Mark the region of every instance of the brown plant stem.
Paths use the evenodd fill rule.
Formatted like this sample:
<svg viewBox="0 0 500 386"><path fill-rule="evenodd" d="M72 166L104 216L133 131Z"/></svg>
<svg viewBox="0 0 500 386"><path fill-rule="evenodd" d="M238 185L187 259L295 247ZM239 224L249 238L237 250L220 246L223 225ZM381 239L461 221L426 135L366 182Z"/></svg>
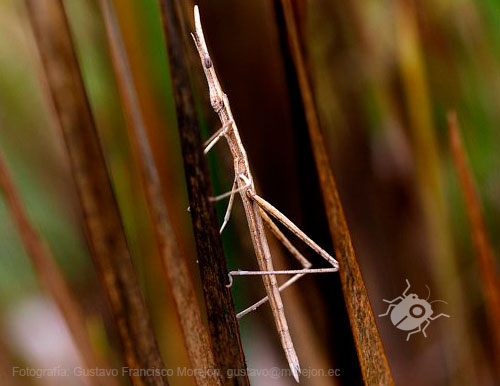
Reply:
<svg viewBox="0 0 500 386"><path fill-rule="evenodd" d="M466 211L472 235L473 244L476 252L485 301L486 315L488 319L491 337L491 343L494 354L494 359L496 363L497 375L500 375L500 331L498 327L500 326L500 281L492 247L487 232L482 207L474 178L467 160L467 156L462 141L456 114L455 112L448 112L449 139L456 171L464 198Z"/></svg>
<svg viewBox="0 0 500 386"><path fill-rule="evenodd" d="M368 385L390 385L394 384L387 360L377 328L371 306L354 250L331 168L326 148L324 143L313 95L299 41L295 19L292 6L290 0L281 0L281 9L283 13L288 35L289 48L295 67L314 157L322 191L324 203L336 254L340 267L339 271L345 300L364 381Z"/></svg>
<svg viewBox="0 0 500 386"><path fill-rule="evenodd" d="M61 0L27 0L29 15L44 68L52 99L69 155L70 164L82 209L87 239L94 261L96 269L104 287L122 346L126 365L130 370L129 375L134 385L168 385L166 377L162 372L164 366L151 325L150 317L144 302L129 251L118 208L113 192L88 99L86 94L71 37L68 23ZM146 370L156 369L160 372Z"/></svg>
<svg viewBox="0 0 500 386"><path fill-rule="evenodd" d="M13 373L13 364L11 360L11 356L8 350L2 337L0 337L0 384L3 386L20 386L18 379L20 378L16 378Z"/></svg>
<svg viewBox="0 0 500 386"><path fill-rule="evenodd" d="M396 44L401 79L405 95L408 120L415 163L416 186L425 225L430 265L438 290L439 296L449 302L448 312L456 317L450 319L449 326L443 336L447 348L446 352L447 360L456 363L458 370L453 376L453 383L459 380L465 384L478 384L474 361L478 361L473 342L475 332L470 323L462 278L460 274L460 269L454 253L449 223L449 212L442 178L438 143L433 118L431 95L429 89L425 58L418 21L418 1L398 0L392 3L395 24Z"/></svg>
<svg viewBox="0 0 500 386"><path fill-rule="evenodd" d="M176 0L159 0L160 4L174 94L188 192L195 240L209 326L216 359L222 370L225 385L249 385L245 370L246 369L231 292L226 286L228 282L228 274L214 206L208 199L212 192L207 166L203 156L202 146L192 91L190 87L187 58L183 44L188 35L182 23L181 5ZM235 371L238 376L228 377L228 370Z"/></svg>
<svg viewBox="0 0 500 386"><path fill-rule="evenodd" d="M74 343L79 353L82 363L89 369L99 367L100 362L92 347L86 324L84 315L65 278L48 247L30 221L19 193L9 171L2 151L0 149L0 189L3 193L8 208L24 247L35 269L36 275L42 286L54 300L66 322ZM98 385L97 378L87 377L86 382L92 385ZM110 377L110 384L116 384Z"/></svg>
<svg viewBox="0 0 500 386"><path fill-rule="evenodd" d="M202 320L202 316L185 256L180 249L164 199L158 170L156 166L147 133L132 75L113 4L111 0L99 0L104 19L113 63L122 101L129 125L129 129L135 149L136 157L139 163L151 218L166 275L175 303L191 365L196 369L195 376L197 385L204 386L221 385L221 379L214 370L217 366L208 333Z"/></svg>

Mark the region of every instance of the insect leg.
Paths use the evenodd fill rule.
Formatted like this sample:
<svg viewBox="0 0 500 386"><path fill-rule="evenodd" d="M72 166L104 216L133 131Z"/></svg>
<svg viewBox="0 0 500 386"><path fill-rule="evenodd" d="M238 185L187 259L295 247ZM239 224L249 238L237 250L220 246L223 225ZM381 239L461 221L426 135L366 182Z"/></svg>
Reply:
<svg viewBox="0 0 500 386"><path fill-rule="evenodd" d="M338 268L338 262L334 258L318 245L302 231L290 220L278 210L273 206L262 198L253 192L249 191L249 195L262 209L275 218L279 221L298 237L312 249L332 265L333 267Z"/></svg>
<svg viewBox="0 0 500 386"><path fill-rule="evenodd" d="M243 270L231 271L230 270L229 275L234 276L251 276L274 275L280 275L297 274L320 273L325 273L336 272L339 270L336 268L318 268L316 269L312 269L290 270L269 270L247 271Z"/></svg>
<svg viewBox="0 0 500 386"><path fill-rule="evenodd" d="M261 208L260 213L265 225L268 227L275 236L289 251L296 259L300 262L304 269L309 269L312 265L292 244L287 238L280 230L272 220ZM244 310L237 314L237 318L241 318L248 313L255 310L263 304L264 304L270 299L266 296ZM299 279L305 275L305 273L301 271L297 271L299 272L283 283L279 288L280 292L289 287Z"/></svg>
<svg viewBox="0 0 500 386"><path fill-rule="evenodd" d="M266 275L272 275L295 274L278 288L279 292L284 290L306 274L311 273L326 273L337 272L339 268L329 268L309 269L305 268L301 270L289 270L255 271L241 271L241 270L229 272L230 282L231 285L233 280L232 277L235 276L252 276L257 275L261 276ZM248 307L242 311L237 314L237 318L240 318L252 311L256 310L259 307L270 299L266 296L254 304Z"/></svg>
<svg viewBox="0 0 500 386"><path fill-rule="evenodd" d="M247 188L249 186L248 185L238 188L234 188L237 184L236 178L233 184L232 189L231 191L230 191L214 197L209 197L209 201L216 202L228 197L230 197L230 200L228 210L230 210L232 206L232 200L234 200L234 194ZM187 211L190 212L190 208L188 205Z"/></svg>
<svg viewBox="0 0 500 386"><path fill-rule="evenodd" d="M227 123L212 136L207 142L209 142L206 146L204 150L204 154L207 154L216 143L226 134L227 130L232 127L233 122L232 120Z"/></svg>
<svg viewBox="0 0 500 386"><path fill-rule="evenodd" d="M313 265L292 245L292 243L288 239L281 231L273 221L266 213L264 210L260 209L260 213L265 225L273 234L289 251L300 263L304 268L309 268Z"/></svg>
<svg viewBox="0 0 500 386"><path fill-rule="evenodd" d="M245 184L245 185L235 189L234 187L236 186L237 182L236 178L235 181L233 185L233 189L230 191L220 195L214 197L210 197L210 201L211 201L215 202L231 196L238 192L239 192L246 189L249 185L249 183Z"/></svg>
<svg viewBox="0 0 500 386"><path fill-rule="evenodd" d="M251 306L238 313L237 313L236 317L239 319L251 312L256 310L259 307L269 301L268 295ZM290 286L304 275L303 273L301 274L297 274L292 277L280 286L279 285L279 290L280 292ZM231 277L230 275L231 279L232 281L232 275Z"/></svg>
<svg viewBox="0 0 500 386"><path fill-rule="evenodd" d="M234 190L236 190L235 188L237 185L237 181L236 178L233 184L232 195L231 193L227 209L226 210L224 218L223 223L220 229L220 233L221 235L223 231L229 220L233 204L234 200L235 192Z"/></svg>
<svg viewBox="0 0 500 386"><path fill-rule="evenodd" d="M203 147L206 148L215 138L219 136L224 129L224 127L221 127L214 133L203 143Z"/></svg>

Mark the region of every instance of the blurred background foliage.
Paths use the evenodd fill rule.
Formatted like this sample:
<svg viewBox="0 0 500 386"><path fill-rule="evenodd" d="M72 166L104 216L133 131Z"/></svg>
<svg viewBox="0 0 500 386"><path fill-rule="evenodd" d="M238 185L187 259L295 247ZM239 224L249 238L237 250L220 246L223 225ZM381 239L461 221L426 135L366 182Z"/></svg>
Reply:
<svg viewBox="0 0 500 386"><path fill-rule="evenodd" d="M457 111L468 156L477 184L492 245L498 256L500 224L499 130L500 124L500 5L496 0L355 1L305 0L296 2L296 11L309 69L339 191L375 314L386 311L382 298L395 298L403 291L407 277L416 293L426 297L425 283L431 287L433 299L447 300L451 306L440 308L452 318L430 324L427 339L415 335L410 342L386 319L376 319L397 385L494 384L494 370L479 273L464 205L449 149L446 115L451 108ZM289 72L273 1L198 1L214 62L226 91L263 196L302 227L310 236L332 250L314 167L294 85ZM89 329L100 351L113 358L116 345L82 231L80 214L65 152L46 93L40 62L22 0L0 0L0 141L30 215L59 262L88 315ZM65 4L91 104L141 281L167 367L188 366L179 327L165 282L128 136L110 59L102 18L96 1L66 0ZM162 179L166 202L195 277L197 272L168 67L158 5L155 0L120 0L115 3L142 110ZM4 204L0 199L0 280L1 344L14 364L57 366L72 349L60 317L50 322L47 315L58 314L43 295ZM298 353L309 351L303 367L341 368L339 379L304 379L304 384L357 384L361 381L337 278L306 277L284 296L290 320L305 320L309 333L292 321L292 336L315 336L315 340L298 341ZM270 321L270 311L263 308L241 321L244 346L250 368L286 367ZM230 269L256 268L240 206L223 238ZM193 80L205 138L218 127L211 110L200 68L193 62ZM209 160L216 192L229 190L232 180L228 151L221 145ZM237 310L263 294L259 278L238 278L233 289ZM290 380L254 377L251 383L266 385L289 384ZM172 384L194 384L191 378L173 377ZM41 362L40 353L51 351L51 362ZM27 320L40 320L39 333ZM60 384L80 384L80 379L65 380ZM35 333L54 337L50 340L38 339ZM221 219L225 208L223 203L217 206ZM280 259L278 266L294 265Z"/></svg>

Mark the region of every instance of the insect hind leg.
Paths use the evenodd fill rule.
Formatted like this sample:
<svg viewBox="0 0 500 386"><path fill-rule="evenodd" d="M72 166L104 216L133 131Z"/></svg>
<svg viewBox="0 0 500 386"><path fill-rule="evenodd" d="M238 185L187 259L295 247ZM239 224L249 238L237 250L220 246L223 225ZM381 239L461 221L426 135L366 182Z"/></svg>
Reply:
<svg viewBox="0 0 500 386"><path fill-rule="evenodd" d="M259 207L277 220L290 230L293 233L307 245L323 258L331 265L335 268L339 267L338 261L334 258L318 245L281 212L265 200L253 192L248 191L249 195L252 200L257 203Z"/></svg>
<svg viewBox="0 0 500 386"><path fill-rule="evenodd" d="M312 265L293 245L288 239L280 230L270 217L266 213L261 207L260 209L260 213L263 220L264 224L295 258L299 261L304 269L309 269ZM248 313L255 310L263 304L264 304L270 299L266 296L237 314L237 318L241 318ZM306 273L299 271L295 275L290 278L279 287L280 292L289 287L306 274Z"/></svg>

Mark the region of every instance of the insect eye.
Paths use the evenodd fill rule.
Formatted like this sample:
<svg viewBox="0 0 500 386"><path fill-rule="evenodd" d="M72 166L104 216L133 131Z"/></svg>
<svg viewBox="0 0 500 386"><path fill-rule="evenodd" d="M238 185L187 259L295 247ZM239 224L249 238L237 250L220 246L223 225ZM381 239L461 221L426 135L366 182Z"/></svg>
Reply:
<svg viewBox="0 0 500 386"><path fill-rule="evenodd" d="M206 68L208 69L212 67L212 63L211 59L207 54L204 58L203 62L205 67Z"/></svg>

